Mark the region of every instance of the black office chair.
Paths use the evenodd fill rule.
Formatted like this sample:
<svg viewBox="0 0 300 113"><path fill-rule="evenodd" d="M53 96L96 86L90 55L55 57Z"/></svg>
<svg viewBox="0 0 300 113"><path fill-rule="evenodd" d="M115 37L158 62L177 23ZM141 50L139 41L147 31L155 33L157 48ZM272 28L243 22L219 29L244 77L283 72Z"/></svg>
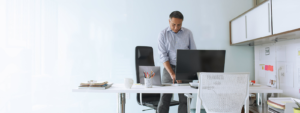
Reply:
<svg viewBox="0 0 300 113"><path fill-rule="evenodd" d="M137 83L140 83L139 74L139 66L155 66L153 56L153 51L152 47L142 46L137 46L135 50L135 54L136 68L136 79ZM138 93L137 96L137 101L140 105L149 107L152 109L145 109L142 111L150 110L154 109L153 110L157 111L157 107L160 99L160 93L154 93L156 94L150 93L145 93L141 94L142 96L142 98L140 98L140 93ZM179 101L176 101L172 100L170 104L170 106L179 105ZM142 99L142 102L140 102L140 99Z"/></svg>

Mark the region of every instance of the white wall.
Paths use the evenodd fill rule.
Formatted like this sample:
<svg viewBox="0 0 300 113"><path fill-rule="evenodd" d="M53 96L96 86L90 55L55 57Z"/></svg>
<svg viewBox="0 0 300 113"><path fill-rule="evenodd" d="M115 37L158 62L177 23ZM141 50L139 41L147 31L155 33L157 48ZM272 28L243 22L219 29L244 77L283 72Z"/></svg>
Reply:
<svg viewBox="0 0 300 113"><path fill-rule="evenodd" d="M159 61L157 51L157 37L160 31L168 26L168 16L172 11L177 10L181 11L185 18L182 26L190 29L193 33L197 49L226 49L226 59L225 72L251 72L250 79L254 79L254 62L253 47L241 46L229 46L229 21L252 7L253 0L190 0L186 1L178 0L153 0L149 1L133 0L81 0L0 0L0 113L9 113L83 113L116 112L117 105L116 94L76 93L71 92L71 89L76 87L82 82L93 79L100 81L105 80L116 83L123 83L123 78L127 77L131 78L135 78L134 50L135 46L142 45L154 47L155 64L162 66ZM146 108L138 105L135 98L136 94L131 94L131 99L127 100L126 108L126 112L137 113ZM176 112L178 107L171 107L170 112ZM155 111L145 111L150 113Z"/></svg>

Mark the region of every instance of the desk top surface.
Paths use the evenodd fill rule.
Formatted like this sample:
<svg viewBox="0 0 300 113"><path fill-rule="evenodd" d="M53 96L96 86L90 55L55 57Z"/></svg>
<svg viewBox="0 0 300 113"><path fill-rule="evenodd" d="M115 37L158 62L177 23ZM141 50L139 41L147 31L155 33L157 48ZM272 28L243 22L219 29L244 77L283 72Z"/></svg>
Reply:
<svg viewBox="0 0 300 113"><path fill-rule="evenodd" d="M190 86L154 86L151 88L146 88L142 85L133 85L131 89L126 89L124 85L125 84L114 84L109 88L104 90L94 89L96 88L81 89L75 88L77 89L72 89L72 92L86 92L105 93L197 93L198 89L191 88ZM281 93L284 91L280 89L277 89L262 85L258 87L249 87L249 93Z"/></svg>

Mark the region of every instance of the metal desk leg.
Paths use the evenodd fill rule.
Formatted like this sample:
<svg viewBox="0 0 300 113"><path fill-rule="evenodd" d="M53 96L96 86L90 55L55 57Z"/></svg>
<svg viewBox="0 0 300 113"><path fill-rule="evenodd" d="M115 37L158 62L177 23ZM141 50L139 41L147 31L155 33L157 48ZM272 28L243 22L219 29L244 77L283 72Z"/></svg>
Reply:
<svg viewBox="0 0 300 113"><path fill-rule="evenodd" d="M261 95L262 94L258 93L256 95L256 103L259 107L261 104L260 105L261 100Z"/></svg>
<svg viewBox="0 0 300 113"><path fill-rule="evenodd" d="M190 102L191 98L193 98L192 94L187 93L183 94L187 97L187 113L190 113Z"/></svg>
<svg viewBox="0 0 300 113"><path fill-rule="evenodd" d="M118 93L118 113L125 113L125 106L126 100L125 93Z"/></svg>
<svg viewBox="0 0 300 113"><path fill-rule="evenodd" d="M262 96L262 113L267 113L268 112L267 101L267 93L263 93Z"/></svg>
<svg viewBox="0 0 300 113"><path fill-rule="evenodd" d="M202 103L199 97L199 93L197 93L197 97L196 100L197 98L196 105L196 113L201 113L201 105Z"/></svg>
<svg viewBox="0 0 300 113"><path fill-rule="evenodd" d="M187 98L187 112L190 113L190 98Z"/></svg>
<svg viewBox="0 0 300 113"><path fill-rule="evenodd" d="M249 95L245 102L244 109L245 111L243 112L248 113L249 113Z"/></svg>

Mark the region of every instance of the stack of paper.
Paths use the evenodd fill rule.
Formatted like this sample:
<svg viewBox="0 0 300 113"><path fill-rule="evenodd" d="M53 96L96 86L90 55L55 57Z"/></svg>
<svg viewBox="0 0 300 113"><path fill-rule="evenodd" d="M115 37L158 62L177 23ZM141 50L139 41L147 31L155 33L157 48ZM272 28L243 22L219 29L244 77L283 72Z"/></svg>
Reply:
<svg viewBox="0 0 300 113"><path fill-rule="evenodd" d="M281 97L279 98L269 98L269 101L268 99L267 104L273 107L280 109L285 109L285 104L288 103L295 103L294 98L288 97ZM298 100L297 98L296 101Z"/></svg>
<svg viewBox="0 0 300 113"><path fill-rule="evenodd" d="M106 89L112 86L113 83L109 83L106 81L104 82L92 82L84 83L80 83L79 89L84 89L88 88L97 89Z"/></svg>

